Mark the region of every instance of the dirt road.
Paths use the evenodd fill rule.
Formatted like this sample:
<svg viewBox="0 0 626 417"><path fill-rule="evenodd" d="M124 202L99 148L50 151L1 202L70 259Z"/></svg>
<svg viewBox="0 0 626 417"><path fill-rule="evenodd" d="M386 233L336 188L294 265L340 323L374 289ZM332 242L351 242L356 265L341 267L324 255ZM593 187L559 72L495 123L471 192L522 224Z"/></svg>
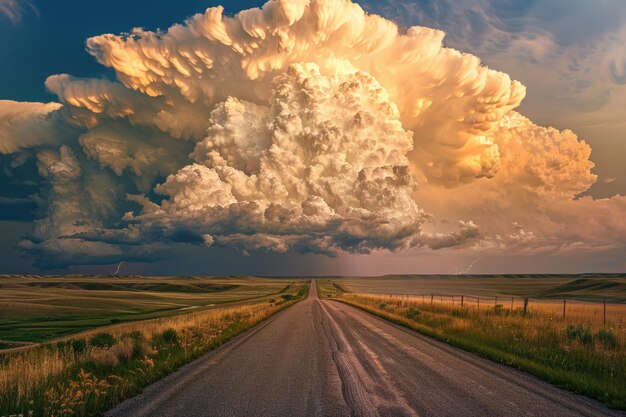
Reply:
<svg viewBox="0 0 626 417"><path fill-rule="evenodd" d="M342 303L319 299L313 282L308 299L282 312L250 331L147 388L143 394L124 402L109 412L106 416L261 416L560 416L599 416L626 415L609 410L599 403L561 390L524 373L496 364L385 321Z"/></svg>

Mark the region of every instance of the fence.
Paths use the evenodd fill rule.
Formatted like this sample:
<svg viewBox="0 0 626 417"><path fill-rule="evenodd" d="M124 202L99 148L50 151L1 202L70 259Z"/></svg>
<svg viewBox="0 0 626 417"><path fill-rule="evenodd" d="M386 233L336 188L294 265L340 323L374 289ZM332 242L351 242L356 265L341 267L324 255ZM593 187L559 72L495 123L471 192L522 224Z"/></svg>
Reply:
<svg viewBox="0 0 626 417"><path fill-rule="evenodd" d="M525 317L530 313L531 308L551 313L555 316L559 316L563 319L584 317L593 321L602 322L603 326L607 326L607 316L618 321L621 327L626 317L626 304L603 301L589 301L564 298L552 299L535 299L527 297L503 296L482 297L471 295L457 295L430 293L419 294L365 293L361 295L376 296L385 299L427 304L443 303L465 307L488 308L505 308L509 307L512 312L520 308L520 313Z"/></svg>

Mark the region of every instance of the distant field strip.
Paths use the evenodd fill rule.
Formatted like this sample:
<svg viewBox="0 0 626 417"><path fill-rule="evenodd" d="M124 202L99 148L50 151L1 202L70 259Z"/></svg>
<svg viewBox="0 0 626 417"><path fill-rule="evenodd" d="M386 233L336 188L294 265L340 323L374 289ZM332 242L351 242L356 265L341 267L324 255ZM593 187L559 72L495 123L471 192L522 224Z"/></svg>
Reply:
<svg viewBox="0 0 626 417"><path fill-rule="evenodd" d="M0 276L0 341L0 349L13 347L22 342L40 342L73 334L87 329L146 319L176 315L192 309L206 309L222 305L261 299L278 295L292 285L294 281L253 278L249 277L234 278L226 277L107 277L63 276L58 277Z"/></svg>
<svg viewBox="0 0 626 417"><path fill-rule="evenodd" d="M362 293L384 293L421 295L434 293L440 295L460 295L486 297L516 297L536 299L566 298L571 300L592 301L605 301L615 303L626 303L626 275L613 274L609 276L587 277L586 275L565 277L556 275L536 276L405 276L350 278L333 278L333 281L349 292Z"/></svg>

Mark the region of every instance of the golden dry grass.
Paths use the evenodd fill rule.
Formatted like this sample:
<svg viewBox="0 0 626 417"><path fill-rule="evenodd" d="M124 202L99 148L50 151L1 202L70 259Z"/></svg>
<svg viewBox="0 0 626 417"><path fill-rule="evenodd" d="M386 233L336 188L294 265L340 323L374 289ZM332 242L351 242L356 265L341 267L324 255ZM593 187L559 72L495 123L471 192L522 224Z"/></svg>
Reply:
<svg viewBox="0 0 626 417"><path fill-rule="evenodd" d="M530 316L556 322L582 324L599 327L603 326L626 330L626 304L606 303L606 326L604 322L604 302L565 300L565 318L563 318L564 300L550 300L528 299L527 311ZM354 293L344 295L374 300L380 303L390 302L395 303L416 304L424 308L430 306L443 308L449 312L456 308L463 306L471 310L478 309L482 311L492 311L498 304L502 310L520 311L524 309L524 298L516 297L482 297L464 296L463 301L460 296L434 295L431 302L430 295L417 296L361 293Z"/></svg>

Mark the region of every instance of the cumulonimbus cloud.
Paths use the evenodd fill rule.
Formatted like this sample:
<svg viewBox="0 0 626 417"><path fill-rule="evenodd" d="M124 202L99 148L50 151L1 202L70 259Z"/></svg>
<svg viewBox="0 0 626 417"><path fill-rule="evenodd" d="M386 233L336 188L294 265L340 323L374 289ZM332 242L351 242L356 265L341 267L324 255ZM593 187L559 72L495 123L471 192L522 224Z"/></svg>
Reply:
<svg viewBox="0 0 626 417"><path fill-rule="evenodd" d="M218 6L160 33L136 29L130 35L100 35L87 40L87 50L101 63L115 70L116 80L80 79L65 75L50 76L45 86L58 97L59 104L0 102L0 153L32 157L48 186L42 191L40 213L33 232L20 246L38 255L41 265L110 262L131 257L146 259L165 242L186 242L235 248L244 252L261 250L325 253L432 248L477 247L489 250L550 243L559 247L584 240L588 246L605 245L607 239L566 224L559 229L554 225L596 209L613 212L623 206L623 197L602 201L575 198L596 180L589 159L590 147L571 132L539 127L514 111L524 97L525 87L505 74L482 66L478 58L443 46L444 33L418 26L401 33L393 22L364 12L358 5L342 0L270 1L259 9L246 10L228 18ZM623 224L611 233L613 244L624 243L626 231ZM456 220L440 231L436 217Z"/></svg>

